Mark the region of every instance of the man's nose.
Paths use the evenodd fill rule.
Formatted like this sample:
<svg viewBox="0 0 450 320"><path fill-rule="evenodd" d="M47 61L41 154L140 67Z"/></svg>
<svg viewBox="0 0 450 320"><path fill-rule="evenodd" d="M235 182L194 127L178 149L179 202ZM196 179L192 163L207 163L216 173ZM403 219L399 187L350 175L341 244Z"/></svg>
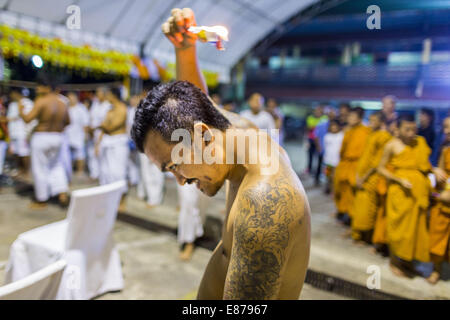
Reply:
<svg viewBox="0 0 450 320"><path fill-rule="evenodd" d="M172 172L174 175L178 183L178 184L183 185L186 183L187 179L180 175L175 172L172 171Z"/></svg>

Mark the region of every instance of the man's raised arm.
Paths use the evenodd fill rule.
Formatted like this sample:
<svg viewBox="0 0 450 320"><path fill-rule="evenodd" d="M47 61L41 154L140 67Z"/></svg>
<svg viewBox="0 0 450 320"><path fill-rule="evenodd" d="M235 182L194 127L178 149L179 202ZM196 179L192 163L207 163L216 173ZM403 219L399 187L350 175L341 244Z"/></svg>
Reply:
<svg viewBox="0 0 450 320"><path fill-rule="evenodd" d="M188 81L200 88L205 94L208 94L208 90L203 76L198 65L196 50L196 45L197 35L188 31L189 27L196 25L195 17L193 11L189 8L180 9L176 8L171 10L171 15L162 26L163 32L175 47L176 59L176 79L181 80Z"/></svg>

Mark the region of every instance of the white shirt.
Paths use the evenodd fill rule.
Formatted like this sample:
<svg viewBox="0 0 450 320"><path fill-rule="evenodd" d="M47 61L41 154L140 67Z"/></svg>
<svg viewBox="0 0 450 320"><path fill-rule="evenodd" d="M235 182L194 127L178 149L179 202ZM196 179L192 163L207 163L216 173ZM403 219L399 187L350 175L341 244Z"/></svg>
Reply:
<svg viewBox="0 0 450 320"><path fill-rule="evenodd" d="M239 114L243 117L249 120L255 124L258 128L263 129L275 129L275 123L273 117L267 112L263 110L258 113L259 114L255 114L250 110L244 110Z"/></svg>
<svg viewBox="0 0 450 320"><path fill-rule="evenodd" d="M24 139L30 134L33 129L37 124L37 120L34 120L27 124L21 119L19 112L19 104L16 102L11 102L8 107L7 118L12 119L8 121L8 129L10 137L14 140L17 139ZM20 103L24 106L23 113L28 114L33 108L33 103L30 99L26 98L21 98Z"/></svg>
<svg viewBox="0 0 450 320"><path fill-rule="evenodd" d="M263 110L261 110L258 114L254 114L251 110L244 110L239 114L243 117L254 123L258 128L263 129L267 129L267 133L276 141L279 142L279 135L274 131L270 131L277 128L276 127L275 122L271 114Z"/></svg>
<svg viewBox="0 0 450 320"><path fill-rule="evenodd" d="M83 147L85 139L85 127L89 126L90 119L88 110L85 105L79 103L74 106L70 106L69 109L70 125L66 127L66 132L68 136L70 146L74 147L79 148Z"/></svg>
<svg viewBox="0 0 450 320"><path fill-rule="evenodd" d="M335 167L337 166L340 160L340 151L344 135L345 134L341 131L337 133L332 133L330 132L325 135L324 140L324 161L325 165L329 165Z"/></svg>
<svg viewBox="0 0 450 320"><path fill-rule="evenodd" d="M137 107L133 107L129 106L127 110L127 133L129 137L130 135L131 130L134 120L134 118Z"/></svg>

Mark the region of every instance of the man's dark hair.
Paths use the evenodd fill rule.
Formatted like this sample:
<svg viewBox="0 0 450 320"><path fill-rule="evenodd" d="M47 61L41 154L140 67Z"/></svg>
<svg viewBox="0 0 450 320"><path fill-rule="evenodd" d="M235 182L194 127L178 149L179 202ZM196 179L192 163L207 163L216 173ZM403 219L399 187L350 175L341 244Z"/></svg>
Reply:
<svg viewBox="0 0 450 320"><path fill-rule="evenodd" d="M413 114L407 113L408 114L403 114L400 116L399 117L397 121L397 126L400 127L403 121L404 122L416 122L415 117Z"/></svg>
<svg viewBox="0 0 450 320"><path fill-rule="evenodd" d="M111 87L106 90L106 91L111 93L119 100L121 100L121 92L119 88L115 87Z"/></svg>
<svg viewBox="0 0 450 320"><path fill-rule="evenodd" d="M386 117L382 111L376 111L371 114L370 115L370 116L374 116L378 117L378 118L381 122L385 122L386 121Z"/></svg>
<svg viewBox="0 0 450 320"><path fill-rule="evenodd" d="M56 85L49 75L40 73L42 74L39 74L36 79L36 83L39 87L40 86L50 87L52 91L56 89Z"/></svg>
<svg viewBox="0 0 450 320"><path fill-rule="evenodd" d="M192 84L186 81L177 81L168 83L161 84L151 90L143 100L141 100L136 110L134 121L131 131L131 136L139 151L143 152L143 147L145 138L148 131L153 130L158 133L169 143L177 143L177 141L171 141L171 137L174 130L179 129L185 129L192 132L195 122L202 122L215 128L221 130L227 129L231 124L213 105L206 95L198 88Z"/></svg>
<svg viewBox="0 0 450 320"><path fill-rule="evenodd" d="M331 125L335 125L339 127L339 129L341 129L341 125L339 121L337 120L333 120L329 121L328 129L330 129Z"/></svg>
<svg viewBox="0 0 450 320"><path fill-rule="evenodd" d="M339 109L342 108L346 108L348 110L352 109L351 108L350 104L348 103L340 103L339 105Z"/></svg>
<svg viewBox="0 0 450 320"><path fill-rule="evenodd" d="M352 112L353 112L357 114L360 119L363 119L364 115L364 109L362 107L358 106L353 108L349 111Z"/></svg>
<svg viewBox="0 0 450 320"><path fill-rule="evenodd" d="M434 111L432 109L428 108L422 108L421 107L420 112L427 115L430 119L431 125L434 119Z"/></svg>

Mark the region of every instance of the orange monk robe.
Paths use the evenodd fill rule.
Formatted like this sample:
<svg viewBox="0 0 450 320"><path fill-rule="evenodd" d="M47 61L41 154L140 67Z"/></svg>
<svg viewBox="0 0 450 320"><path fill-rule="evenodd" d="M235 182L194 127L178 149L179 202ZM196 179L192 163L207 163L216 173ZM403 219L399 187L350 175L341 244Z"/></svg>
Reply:
<svg viewBox="0 0 450 320"><path fill-rule="evenodd" d="M345 133L340 152L340 161L335 170L334 181L334 194L336 206L339 213L346 213L351 214L351 209L353 202L354 194L354 190L356 182L356 172L358 161L362 154L369 134L371 129L361 124L353 128L349 128Z"/></svg>
<svg viewBox="0 0 450 320"><path fill-rule="evenodd" d="M387 244L386 223L386 199L388 184L386 178L380 177L377 184L378 203L377 212L373 233L372 240L372 244ZM392 167L388 166L387 168L389 171L393 171Z"/></svg>
<svg viewBox="0 0 450 320"><path fill-rule="evenodd" d="M361 189L356 190L352 208L350 214L352 218L352 236L356 241L361 239L361 231L370 231L374 229L377 214L377 210L379 206L379 196L377 192L378 182L379 184L380 176L376 171L384 151L384 145L393 137L385 130L377 130L369 134L364 151L358 162L357 169L357 173L359 177L365 177L369 172L373 172L366 180Z"/></svg>
<svg viewBox="0 0 450 320"><path fill-rule="evenodd" d="M426 174L431 170L431 165L428 159L431 152L431 150L423 137L417 136L415 146L405 146L404 150L390 159L389 164L392 165L394 174L399 178L406 179L412 184L412 189L408 190L404 188L397 183L390 183L388 187L386 204L387 230L387 235L390 252L395 256L404 260L409 261L416 260L424 262L428 262L430 258L429 251L429 236L427 228L427 212L429 205L429 198L431 190L430 182Z"/></svg>
<svg viewBox="0 0 450 320"><path fill-rule="evenodd" d="M430 231L430 252L434 255L444 259L447 253L450 261L450 247L449 243L450 235L450 207L443 203L439 202L434 206L433 206L430 212L429 233ZM444 167L443 169L450 175L450 147L445 147L442 152L442 156Z"/></svg>

